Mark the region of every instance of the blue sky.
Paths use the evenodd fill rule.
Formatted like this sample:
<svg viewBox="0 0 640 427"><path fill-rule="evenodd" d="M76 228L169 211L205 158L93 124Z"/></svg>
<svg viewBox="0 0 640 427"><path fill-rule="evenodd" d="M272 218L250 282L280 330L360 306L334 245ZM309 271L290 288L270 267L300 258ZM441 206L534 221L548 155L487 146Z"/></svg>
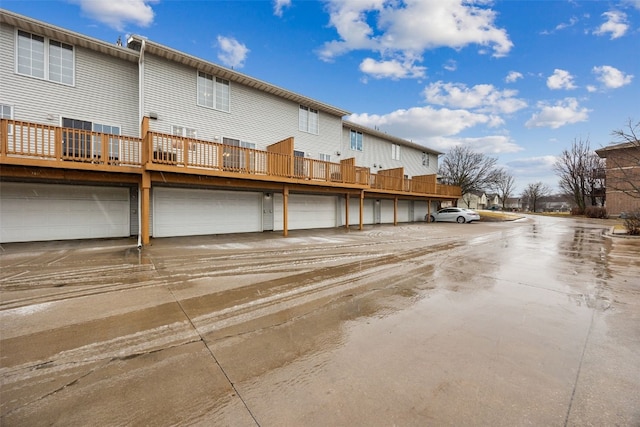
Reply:
<svg viewBox="0 0 640 427"><path fill-rule="evenodd" d="M3 0L1 7L99 39L112 42L136 33L160 43L352 112L348 119L444 152L460 143L492 156L515 176L519 194L528 183L542 181L557 189L557 178L551 170L556 157L576 139L589 140L593 149L611 143L611 131L624 128L628 119L640 120L640 0L598 1L556 0L509 1L473 0L258 0L248 1L108 0L26 1Z"/></svg>

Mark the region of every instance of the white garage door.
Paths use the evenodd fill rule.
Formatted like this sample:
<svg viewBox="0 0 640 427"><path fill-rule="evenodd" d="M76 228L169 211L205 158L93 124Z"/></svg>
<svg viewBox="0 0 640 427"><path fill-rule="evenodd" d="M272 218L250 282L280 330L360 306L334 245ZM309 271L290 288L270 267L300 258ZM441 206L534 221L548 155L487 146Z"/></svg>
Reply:
<svg viewBox="0 0 640 427"><path fill-rule="evenodd" d="M381 202L381 223L386 224L393 224L394 220L394 200L382 199Z"/></svg>
<svg viewBox="0 0 640 427"><path fill-rule="evenodd" d="M223 191L191 189L167 188L157 187L153 193L153 237L164 237L253 232L262 231L262 193L235 191Z"/></svg>
<svg viewBox="0 0 640 427"><path fill-rule="evenodd" d="M288 229L332 228L337 226L337 196L331 196L307 195L297 194L290 194L288 200ZM283 195L278 193L274 198L274 226L275 230L283 230Z"/></svg>
<svg viewBox="0 0 640 427"><path fill-rule="evenodd" d="M0 216L1 242L16 242L116 237L126 237L130 235L130 205L128 188L45 184L15 183L0 183Z"/></svg>
<svg viewBox="0 0 640 427"><path fill-rule="evenodd" d="M359 225L360 205L360 199L356 197L349 199L349 219L350 225ZM374 213L375 199L364 199L363 224L374 224ZM343 213L343 224L345 221Z"/></svg>
<svg viewBox="0 0 640 427"><path fill-rule="evenodd" d="M398 203L398 222L401 223L406 223L410 222L410 216L411 202L406 200L399 200Z"/></svg>

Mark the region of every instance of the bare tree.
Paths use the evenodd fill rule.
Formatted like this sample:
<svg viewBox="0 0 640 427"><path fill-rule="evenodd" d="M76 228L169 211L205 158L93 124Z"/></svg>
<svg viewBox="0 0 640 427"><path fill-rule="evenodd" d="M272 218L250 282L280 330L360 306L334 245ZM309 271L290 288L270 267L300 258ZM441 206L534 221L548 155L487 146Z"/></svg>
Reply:
<svg viewBox="0 0 640 427"><path fill-rule="evenodd" d="M444 184L460 186L462 195L475 191L484 191L492 185L496 180L496 170L495 166L497 159L483 154L474 152L468 147L459 146L453 148L446 154L441 163L439 169L439 173L442 178Z"/></svg>
<svg viewBox="0 0 640 427"><path fill-rule="evenodd" d="M639 168L640 164L640 121L634 123L632 119L628 119L626 128L613 131L612 134L616 139L613 143L619 151L620 155L610 156L607 155L607 147L598 151L601 156L606 157L607 167L607 186L614 190L622 192L631 197L640 198L640 172Z"/></svg>
<svg viewBox="0 0 640 427"><path fill-rule="evenodd" d="M508 172L504 169L500 169L496 171L495 183L494 181L490 186L491 190L495 192L501 200L502 210L504 210L506 206L506 202L508 198L512 197L515 192L515 178Z"/></svg>
<svg viewBox="0 0 640 427"><path fill-rule="evenodd" d="M538 183L528 184L522 194L522 198L528 201L530 211L535 212L537 208L537 204L540 200L542 198L547 196L551 194L551 189L545 184L541 182L536 182ZM533 209L530 208L533 207Z"/></svg>
<svg viewBox="0 0 640 427"><path fill-rule="evenodd" d="M554 170L560 179L559 186L566 194L570 195L581 213L584 213L587 203L589 199L592 205L597 205L597 195L600 188L603 187L603 176L597 172L604 169L604 162L590 147L589 140L575 139L570 149L565 149L559 157L554 165Z"/></svg>

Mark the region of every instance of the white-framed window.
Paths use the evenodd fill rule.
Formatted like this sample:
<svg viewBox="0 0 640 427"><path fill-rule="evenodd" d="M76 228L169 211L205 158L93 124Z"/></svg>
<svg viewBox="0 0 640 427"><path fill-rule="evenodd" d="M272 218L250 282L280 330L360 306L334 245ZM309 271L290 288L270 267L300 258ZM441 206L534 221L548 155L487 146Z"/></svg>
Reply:
<svg viewBox="0 0 640 427"><path fill-rule="evenodd" d="M299 130L305 132L315 134L319 134L319 114L318 110L313 109L306 106L300 105L299 112Z"/></svg>
<svg viewBox="0 0 640 427"><path fill-rule="evenodd" d="M230 82L227 80L219 78L201 71L198 71L197 78L197 103L198 105L223 111L228 112L230 111Z"/></svg>
<svg viewBox="0 0 640 427"><path fill-rule="evenodd" d="M63 154L66 156L84 158L95 158L101 156L102 150L102 137L97 135L91 135L91 132L97 132L112 135L120 135L121 131L119 126L103 124L76 119L63 117L61 123L63 128L75 129L73 130L63 130ZM110 137L108 141L108 153L110 160L119 159L119 138L115 137Z"/></svg>
<svg viewBox="0 0 640 427"><path fill-rule="evenodd" d="M350 149L356 151L363 151L363 136L362 132L351 130L350 133Z"/></svg>
<svg viewBox="0 0 640 427"><path fill-rule="evenodd" d="M392 159L395 160L400 160L400 145L398 144L392 144Z"/></svg>
<svg viewBox="0 0 640 427"><path fill-rule="evenodd" d="M13 106L8 104L4 104L0 103L0 119L13 119ZM8 129L8 135L12 135L13 133L13 126L9 124Z"/></svg>
<svg viewBox="0 0 640 427"><path fill-rule="evenodd" d="M325 154L321 153L319 155L319 159L323 161L330 162L331 160L331 156L329 154Z"/></svg>
<svg viewBox="0 0 640 427"><path fill-rule="evenodd" d="M172 134L172 135L181 136L196 139L197 137L197 133L196 129L191 128L183 126L173 125L171 126Z"/></svg>
<svg viewBox="0 0 640 427"><path fill-rule="evenodd" d="M429 160L430 155L425 152L423 152L422 155L422 165L427 167L429 166L430 158Z"/></svg>
<svg viewBox="0 0 640 427"><path fill-rule="evenodd" d="M74 85L74 70L75 68L74 47L68 44L24 31L18 29L16 39L16 73L47 80L68 85Z"/></svg>

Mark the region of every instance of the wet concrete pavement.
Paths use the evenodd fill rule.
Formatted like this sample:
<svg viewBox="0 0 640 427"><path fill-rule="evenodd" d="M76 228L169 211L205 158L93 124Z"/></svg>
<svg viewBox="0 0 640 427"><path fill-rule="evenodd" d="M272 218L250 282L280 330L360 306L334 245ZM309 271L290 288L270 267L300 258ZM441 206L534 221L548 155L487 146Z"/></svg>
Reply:
<svg viewBox="0 0 640 427"><path fill-rule="evenodd" d="M372 227L362 231L327 230L293 231L287 239L275 233L156 240L140 253L132 240L4 245L0 257L0 418L0 425L159 425L308 426L343 425L640 426L640 240L607 237L605 222L535 217L512 222L465 224L419 224Z"/></svg>

